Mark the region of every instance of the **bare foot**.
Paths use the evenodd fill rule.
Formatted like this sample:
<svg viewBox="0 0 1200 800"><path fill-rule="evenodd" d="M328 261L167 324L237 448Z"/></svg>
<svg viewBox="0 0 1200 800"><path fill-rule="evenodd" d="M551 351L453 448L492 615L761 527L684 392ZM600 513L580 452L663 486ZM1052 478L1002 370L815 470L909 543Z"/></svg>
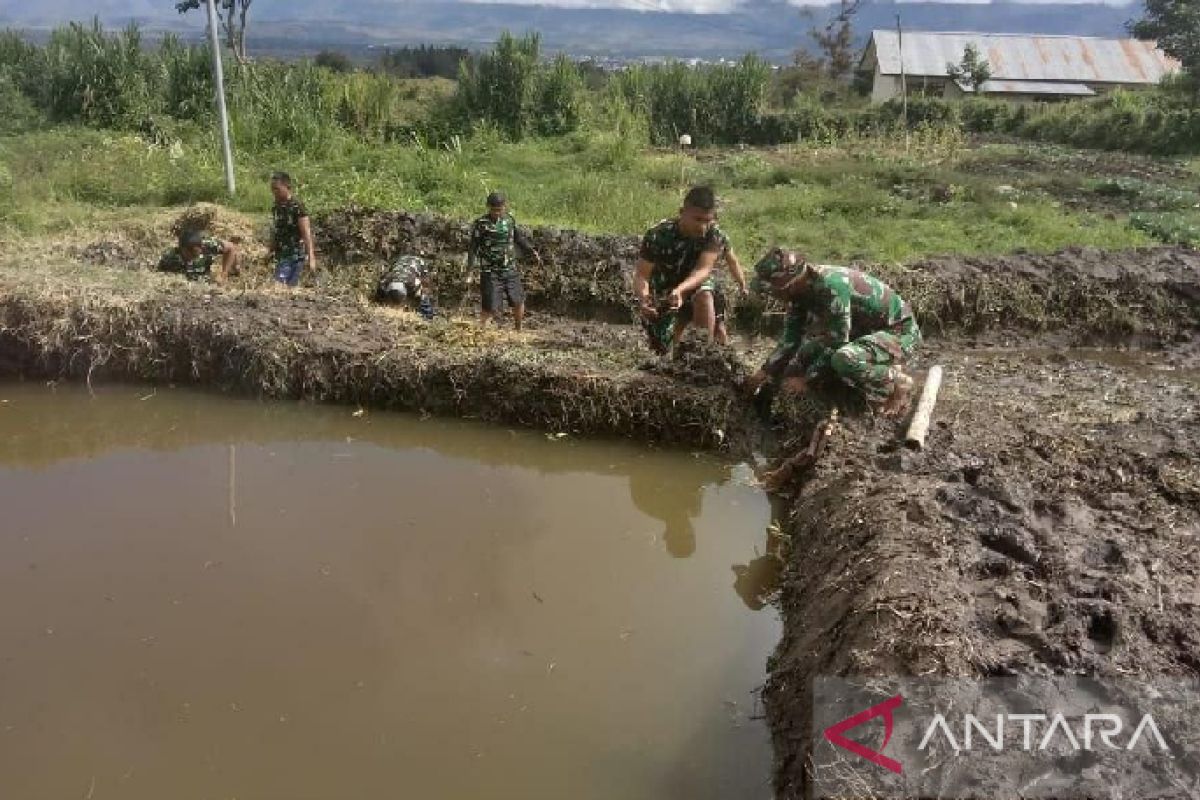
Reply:
<svg viewBox="0 0 1200 800"><path fill-rule="evenodd" d="M882 416L897 417L906 412L909 406L913 383L912 378L902 372L897 371L897 375L894 380L892 393L882 405L879 410Z"/></svg>

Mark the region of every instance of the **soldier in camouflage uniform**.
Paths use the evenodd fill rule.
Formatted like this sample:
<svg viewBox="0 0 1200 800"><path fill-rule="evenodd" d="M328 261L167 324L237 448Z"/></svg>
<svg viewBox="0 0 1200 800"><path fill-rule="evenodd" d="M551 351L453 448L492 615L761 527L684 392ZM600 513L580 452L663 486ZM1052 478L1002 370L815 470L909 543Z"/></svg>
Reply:
<svg viewBox="0 0 1200 800"><path fill-rule="evenodd" d="M634 288L641 318L652 350L661 355L668 352L676 337L676 328L690 322L706 330L712 336L715 322L712 271L728 240L716 225L716 200L709 187L694 187L686 196L678 217L660 222L643 237L634 279Z"/></svg>
<svg viewBox="0 0 1200 800"><path fill-rule="evenodd" d="M540 266L541 257L525 234L517 226L515 219L507 210L507 200L503 194L494 191L486 200L488 212L473 223L468 252L468 271L473 272L479 266L482 301L481 324L485 324L497 313L501 312L506 299L512 309L516 330L522 329L525 310L525 295L516 259L516 252L518 248L527 256L532 256Z"/></svg>
<svg viewBox="0 0 1200 800"><path fill-rule="evenodd" d="M806 264L797 254L776 248L755 266L756 286L790 302L784 335L762 368L748 380L749 389L756 390L769 380L783 378L783 391L795 394L803 393L810 382L828 373L863 393L868 402L889 416L902 413L907 406L913 380L901 370L904 362L921 342L921 333L909 304L881 280L860 271L843 267Z"/></svg>
<svg viewBox="0 0 1200 800"><path fill-rule="evenodd" d="M285 172L276 172L271 176L270 187L275 201L272 212L273 229L272 254L275 260L274 278L281 284L291 287L298 286L306 266L310 271L316 268L315 250L308 213L303 203L293 194L291 177Z"/></svg>
<svg viewBox="0 0 1200 800"><path fill-rule="evenodd" d="M722 241L722 254L714 270L718 271L722 265L727 268L742 297L748 294L747 278L740 262L734 251L730 237L722 231L718 231ZM714 338L720 345L728 345L730 340L727 322L727 306L725 291L718 281L714 281L714 288L712 293L714 308ZM673 343L678 343L687 329L681 318L675 326ZM692 322L689 315L688 323Z"/></svg>
<svg viewBox="0 0 1200 800"><path fill-rule="evenodd" d="M377 285L375 297L377 302L405 306L415 306L420 314L427 320L435 315L434 307L425 284L429 271L428 263L422 258L417 256L400 256L386 268Z"/></svg>
<svg viewBox="0 0 1200 800"><path fill-rule="evenodd" d="M165 253L161 258L157 266L159 271L180 274L192 281L214 281L220 285L229 277L237 256L237 249L233 244L205 235L203 231L189 231L180 235L178 245ZM214 274L213 265L220 256L220 267Z"/></svg>

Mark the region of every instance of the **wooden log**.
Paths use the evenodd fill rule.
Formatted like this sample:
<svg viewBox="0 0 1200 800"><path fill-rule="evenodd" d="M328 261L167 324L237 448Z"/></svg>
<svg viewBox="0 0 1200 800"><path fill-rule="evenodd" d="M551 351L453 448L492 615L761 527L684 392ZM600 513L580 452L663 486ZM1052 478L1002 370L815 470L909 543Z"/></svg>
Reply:
<svg viewBox="0 0 1200 800"><path fill-rule="evenodd" d="M919 450L923 449L931 417L935 407L942 379L943 369L941 365L934 365L929 369L920 398L905 438L906 445L911 449Z"/></svg>

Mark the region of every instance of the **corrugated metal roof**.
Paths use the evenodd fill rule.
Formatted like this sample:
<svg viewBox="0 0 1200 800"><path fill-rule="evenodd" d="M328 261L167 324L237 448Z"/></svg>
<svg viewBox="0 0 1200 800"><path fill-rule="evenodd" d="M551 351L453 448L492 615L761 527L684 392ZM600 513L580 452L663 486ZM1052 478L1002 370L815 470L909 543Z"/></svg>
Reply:
<svg viewBox="0 0 1200 800"><path fill-rule="evenodd" d="M1110 39L1064 36L1040 36L1004 34L909 32L903 33L904 71L911 76L947 76L947 64L959 64L967 44L973 44L990 65L993 77L998 80L1053 81L1130 84L1153 84L1169 73L1179 69L1179 64L1158 50L1153 43L1131 39ZM897 31L877 30L873 32L873 44L882 74L899 75L901 71L899 37Z"/></svg>
<svg viewBox="0 0 1200 800"><path fill-rule="evenodd" d="M1084 84L1079 83L1007 80L996 80L992 79L981 84L980 89L983 93L994 94L1021 94L1071 96L1094 96L1095 92ZM960 83L959 87L970 94L970 89Z"/></svg>

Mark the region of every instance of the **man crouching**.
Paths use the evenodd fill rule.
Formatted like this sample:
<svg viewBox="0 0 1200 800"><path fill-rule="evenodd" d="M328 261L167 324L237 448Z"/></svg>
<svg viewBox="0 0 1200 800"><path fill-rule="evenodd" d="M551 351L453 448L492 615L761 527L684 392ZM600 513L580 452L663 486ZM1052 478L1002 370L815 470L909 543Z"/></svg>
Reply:
<svg viewBox="0 0 1200 800"><path fill-rule="evenodd" d="M424 259L416 256L401 256L386 267L377 284L375 295L376 302L403 307L414 308L427 320L432 318L435 314L434 306L426 285L430 268Z"/></svg>
<svg viewBox="0 0 1200 800"><path fill-rule="evenodd" d="M789 303L786 327L778 346L761 369L748 379L748 388L755 392L769 380L781 380L784 394L802 395L813 380L829 374L863 394L869 405L884 415L898 416L907 409L913 381L902 369L921 341L921 334L909 303L880 279L852 268L808 264L794 252L775 248L755 266L755 287Z"/></svg>

